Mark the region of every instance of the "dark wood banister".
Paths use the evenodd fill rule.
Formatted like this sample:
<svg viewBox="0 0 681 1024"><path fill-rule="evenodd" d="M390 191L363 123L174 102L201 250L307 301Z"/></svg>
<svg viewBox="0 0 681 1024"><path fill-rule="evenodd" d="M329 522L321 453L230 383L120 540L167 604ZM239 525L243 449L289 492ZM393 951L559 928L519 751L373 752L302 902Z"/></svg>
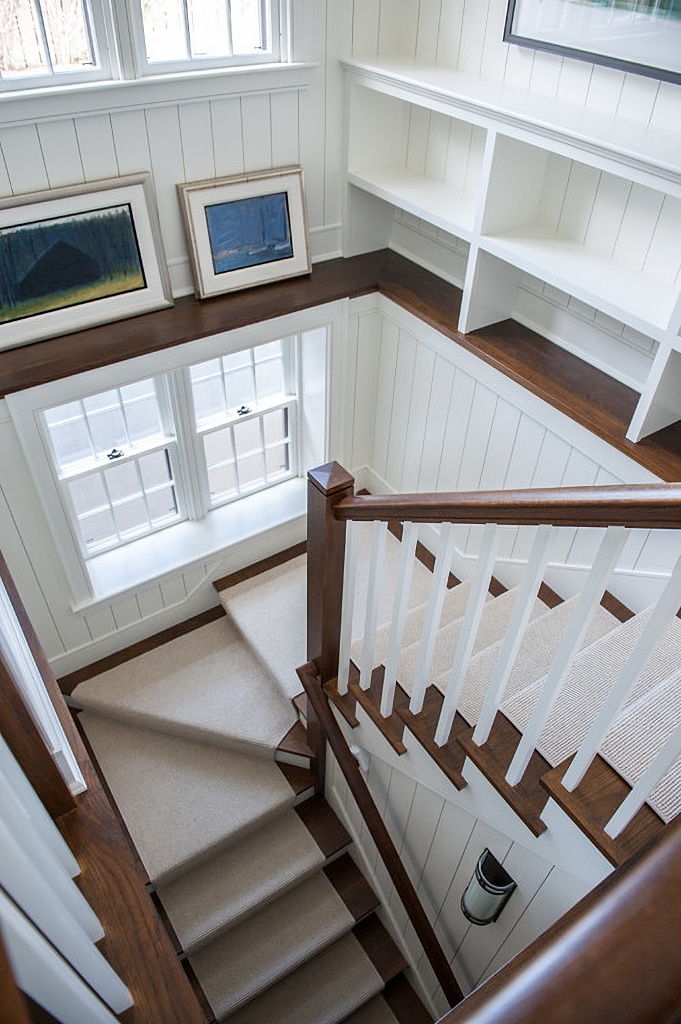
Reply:
<svg viewBox="0 0 681 1024"><path fill-rule="evenodd" d="M340 728L331 711L321 685L316 664L312 661L296 670L308 699L308 722L312 716L321 728L342 772L407 913L446 998L451 1006L455 1006L463 999L463 995L410 879Z"/></svg>
<svg viewBox="0 0 681 1024"><path fill-rule="evenodd" d="M679 936L681 925L681 817L676 818L655 844L616 870L540 936L448 1014L439 1024L571 1024L575 1021L642 1024L671 1024L681 1019L681 972L679 968Z"/></svg>
<svg viewBox="0 0 681 1024"><path fill-rule="evenodd" d="M338 521L387 521L429 523L448 522L465 524L542 525L600 527L614 525L631 527L681 529L681 483L491 491L418 493L414 494L353 496L341 499L334 505L333 514Z"/></svg>

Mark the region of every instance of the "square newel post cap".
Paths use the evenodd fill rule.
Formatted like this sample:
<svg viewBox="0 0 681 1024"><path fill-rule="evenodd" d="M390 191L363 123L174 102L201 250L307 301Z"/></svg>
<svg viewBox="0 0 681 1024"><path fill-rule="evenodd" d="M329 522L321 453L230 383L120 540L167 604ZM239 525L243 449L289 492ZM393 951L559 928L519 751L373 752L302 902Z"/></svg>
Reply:
<svg viewBox="0 0 681 1024"><path fill-rule="evenodd" d="M346 491L354 488L354 478L340 463L333 461L308 471L308 481L312 484L324 495L330 496L341 491Z"/></svg>

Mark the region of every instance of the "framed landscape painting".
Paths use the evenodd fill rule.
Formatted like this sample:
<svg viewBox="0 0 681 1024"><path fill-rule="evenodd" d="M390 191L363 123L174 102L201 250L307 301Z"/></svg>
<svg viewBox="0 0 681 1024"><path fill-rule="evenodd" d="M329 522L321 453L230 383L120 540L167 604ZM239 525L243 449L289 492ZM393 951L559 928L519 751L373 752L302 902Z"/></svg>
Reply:
<svg viewBox="0 0 681 1024"><path fill-rule="evenodd" d="M504 35L506 41L668 81L681 83L681 0L509 0Z"/></svg>
<svg viewBox="0 0 681 1024"><path fill-rule="evenodd" d="M203 298L311 272L304 198L302 168L290 167L265 172L177 185L185 224L197 295Z"/></svg>
<svg viewBox="0 0 681 1024"><path fill-rule="evenodd" d="M23 344L134 315L173 304L149 177L144 174L8 198L0 201L0 348Z"/></svg>

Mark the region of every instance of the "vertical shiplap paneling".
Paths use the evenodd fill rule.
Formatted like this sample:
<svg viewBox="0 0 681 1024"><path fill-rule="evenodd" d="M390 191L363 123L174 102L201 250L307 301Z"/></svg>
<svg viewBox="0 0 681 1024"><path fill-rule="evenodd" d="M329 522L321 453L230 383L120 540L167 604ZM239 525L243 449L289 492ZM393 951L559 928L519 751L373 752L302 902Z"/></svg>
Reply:
<svg viewBox="0 0 681 1024"><path fill-rule="evenodd" d="M172 607L184 601L186 597L183 575L179 573L162 581L160 585L160 590L163 602L166 609Z"/></svg>
<svg viewBox="0 0 681 1024"><path fill-rule="evenodd" d="M510 456L504 486L509 489L521 489L531 486L546 434L546 429L529 416L522 414L519 422L513 450ZM517 531L505 530L502 534L499 550L499 558L511 558L515 544Z"/></svg>
<svg viewBox="0 0 681 1024"><path fill-rule="evenodd" d="M243 96L241 101L242 107L244 153L245 171L249 172L272 168L271 104L269 94L257 94L248 96Z"/></svg>
<svg viewBox="0 0 681 1024"><path fill-rule="evenodd" d="M320 74L314 88L304 89L300 95L300 159L305 171L306 189L306 204L314 256L314 231L324 226L325 162L325 143L327 130L341 130L341 122L336 126L327 126L325 117L326 111L325 80ZM321 4L316 0L304 0L304 51L304 59L321 63L325 60L327 4Z"/></svg>
<svg viewBox="0 0 681 1024"><path fill-rule="evenodd" d="M352 55L356 58L368 58L376 56L379 50L379 29L381 21L381 0L355 0L353 7L352 30ZM385 18L384 23L387 28L394 27L391 18ZM393 52L392 49L382 47L383 52ZM389 46L386 41L383 46ZM327 6L336 6L335 3Z"/></svg>
<svg viewBox="0 0 681 1024"><path fill-rule="evenodd" d="M642 76L628 73L625 78L617 110L617 114L629 119L645 124L649 123L653 113L660 85L659 81Z"/></svg>
<svg viewBox="0 0 681 1024"><path fill-rule="evenodd" d="M481 70L489 4L476 2L476 0L466 0L462 29L462 45L459 52L458 66L459 70L474 74L480 74Z"/></svg>
<svg viewBox="0 0 681 1024"><path fill-rule="evenodd" d="M420 0L398 0L399 13L398 18L399 33L397 41L398 53L415 58L418 33Z"/></svg>
<svg viewBox="0 0 681 1024"><path fill-rule="evenodd" d="M602 112L610 116L614 116L619 105L625 78L624 72L615 69L595 65L591 77L587 98L587 104L590 109Z"/></svg>
<svg viewBox="0 0 681 1024"><path fill-rule="evenodd" d="M150 617L158 613L163 610L164 606L159 585L155 585L151 587L142 589L137 592L137 600L142 618Z"/></svg>
<svg viewBox="0 0 681 1024"><path fill-rule="evenodd" d="M243 173L244 169L244 157L241 101L239 97L231 97L210 101L212 133L216 175L220 177Z"/></svg>
<svg viewBox="0 0 681 1024"><path fill-rule="evenodd" d="M497 403L484 462L479 482L480 490L502 489L505 485L506 477L511 456L515 446L516 437L520 421L520 410L508 402L500 398Z"/></svg>
<svg viewBox="0 0 681 1024"><path fill-rule="evenodd" d="M507 4L506 0L489 0L489 7L486 21L480 70L480 74L485 78L496 80L503 80L505 76L508 57L508 45L503 42L503 35L498 26L503 25Z"/></svg>
<svg viewBox="0 0 681 1024"><path fill-rule="evenodd" d="M393 410L386 471L386 478L391 487L398 492L401 488L401 482L408 427L408 411L410 406L417 350L417 343L413 336L404 330L400 330L398 363L395 378L395 389L393 399Z"/></svg>
<svg viewBox="0 0 681 1024"><path fill-rule="evenodd" d="M11 196L12 194L12 187L8 170L2 149L2 134L0 131L0 197Z"/></svg>
<svg viewBox="0 0 681 1024"><path fill-rule="evenodd" d="M630 190L627 204L622 216L613 251L615 261L637 270L641 270L646 262L656 228L660 222L664 196L660 193L637 184L633 184ZM668 259L673 254L667 253Z"/></svg>
<svg viewBox="0 0 681 1024"><path fill-rule="evenodd" d="M123 629L135 624L141 620L138 603L134 596L130 596L112 603L111 608L115 623L117 629Z"/></svg>
<svg viewBox="0 0 681 1024"><path fill-rule="evenodd" d="M117 176L119 172L110 114L98 114L79 117L75 119L75 127L85 180L89 182Z"/></svg>
<svg viewBox="0 0 681 1024"><path fill-rule="evenodd" d="M570 173L560 218L559 229L561 236L571 239L582 244L587 231L602 173L596 169L577 162L572 162Z"/></svg>
<svg viewBox="0 0 681 1024"><path fill-rule="evenodd" d="M438 64L455 68L458 66L459 52L462 42L462 29L464 13L465 0L443 0L436 60Z"/></svg>
<svg viewBox="0 0 681 1024"><path fill-rule="evenodd" d="M486 453L488 448L498 400L498 396L478 381L476 386L466 433L466 442L456 485L456 490L479 490L480 479Z"/></svg>
<svg viewBox="0 0 681 1024"><path fill-rule="evenodd" d="M557 94L558 98L570 101L585 106L590 84L593 65L583 61L566 59L563 63L559 80Z"/></svg>
<svg viewBox="0 0 681 1024"><path fill-rule="evenodd" d="M557 95L563 63L563 59L555 54L535 51L529 86L533 90L542 95L553 96Z"/></svg>
<svg viewBox="0 0 681 1024"><path fill-rule="evenodd" d="M591 251L610 258L620 240L625 214L631 206L636 206L636 202L630 202L632 185L624 179L610 174L603 174L600 180L588 228L585 237L585 247ZM653 234L651 225L649 234ZM645 240L641 240L646 249ZM645 190L649 195L651 190Z"/></svg>
<svg viewBox="0 0 681 1024"><path fill-rule="evenodd" d="M96 641L110 635L116 631L116 624L111 607L107 606L85 614L84 619L92 639Z"/></svg>
<svg viewBox="0 0 681 1024"><path fill-rule="evenodd" d="M449 145L449 137L452 120L445 115L433 112L430 119L427 147L426 152L425 171L427 176L438 181L444 181Z"/></svg>
<svg viewBox="0 0 681 1024"><path fill-rule="evenodd" d="M355 364L356 370L356 383L353 422L352 465L357 467L369 464L372 455L375 408L375 399L380 351L380 316L375 312L358 317Z"/></svg>
<svg viewBox="0 0 681 1024"><path fill-rule="evenodd" d="M145 113L149 149L156 190L156 197L166 255L170 265L186 259L186 247L184 231L176 190L176 183L184 180L184 166L179 124L179 111L176 105L148 108Z"/></svg>
<svg viewBox="0 0 681 1024"><path fill-rule="evenodd" d="M390 441L393 410L393 401L399 346L399 330L395 322L387 318L383 318L377 388L375 403L375 421L373 455L371 465L382 479L386 479L388 453Z"/></svg>
<svg viewBox="0 0 681 1024"><path fill-rule="evenodd" d="M678 243L681 236L681 198L665 196L643 266L644 272L667 284L678 284L679 276L681 272L681 248Z"/></svg>
<svg viewBox="0 0 681 1024"><path fill-rule="evenodd" d="M183 174L183 182L191 182L215 177L215 163L210 105L207 101L180 104L178 110L181 149L184 169Z"/></svg>
<svg viewBox="0 0 681 1024"><path fill-rule="evenodd" d="M111 124L119 172L122 175L151 170L151 160L145 115L143 110L130 110L111 113Z"/></svg>
<svg viewBox="0 0 681 1024"><path fill-rule="evenodd" d="M651 531L635 563L635 568L637 572L668 575L671 567L681 555L681 531L675 531L672 537L664 531Z"/></svg>
<svg viewBox="0 0 681 1024"><path fill-rule="evenodd" d="M571 446L555 434L546 430L532 479L527 486L534 488L559 487L571 453ZM511 557L515 559L526 560L529 556L533 538L532 531L519 531L513 548Z"/></svg>
<svg viewBox="0 0 681 1024"><path fill-rule="evenodd" d="M471 156L472 141L475 130L473 126L457 119L452 119L451 123L444 177L444 182L455 188L468 192L468 167Z"/></svg>
<svg viewBox="0 0 681 1024"><path fill-rule="evenodd" d="M595 462L584 454L573 448L570 453L561 482L561 487L586 486L594 485L599 467ZM576 529L561 528L554 537L551 549L551 561L560 562L567 559L575 537Z"/></svg>
<svg viewBox="0 0 681 1024"><path fill-rule="evenodd" d="M436 60L440 25L442 10L442 0L420 0L420 5L418 17L418 25L416 47L416 58L421 61L434 64Z"/></svg>
<svg viewBox="0 0 681 1024"><path fill-rule="evenodd" d="M84 182L84 175L74 123L72 119L63 119L58 121L47 121L38 125L38 133L49 182L51 188L78 184Z"/></svg>
<svg viewBox="0 0 681 1024"><path fill-rule="evenodd" d="M12 190L13 195L49 188L49 182L36 126L32 125L22 125L3 129L0 133L0 143Z"/></svg>
<svg viewBox="0 0 681 1024"><path fill-rule="evenodd" d="M417 106L410 106L409 111L409 121L407 155L407 166L416 173L424 174L425 170L431 119L431 114L427 109Z"/></svg>
<svg viewBox="0 0 681 1024"><path fill-rule="evenodd" d="M537 209L538 223L550 231L558 232L564 203L572 168L571 161L555 154L548 154L545 158L545 169Z"/></svg>
<svg viewBox="0 0 681 1024"><path fill-rule="evenodd" d="M547 877L551 868L547 861L514 842L503 862L503 866L516 883L517 887L499 920L484 927L470 927L457 953L456 963L458 968L463 971L469 984L474 987L490 963L494 953L501 947L523 914L528 911L532 900Z"/></svg>
<svg viewBox="0 0 681 1024"><path fill-rule="evenodd" d="M424 441L427 419L425 413L431 405L434 375L435 353L426 346L420 348L416 362L409 410L408 425L400 490L404 492L412 492L417 490L424 449Z"/></svg>
<svg viewBox="0 0 681 1024"><path fill-rule="evenodd" d="M481 981L487 979L558 919L586 893L589 886L555 867L541 886L531 905L531 913L524 913L485 971Z"/></svg>
<svg viewBox="0 0 681 1024"><path fill-rule="evenodd" d="M453 878L466 849L476 822L476 818L447 800L444 806L429 850L417 892L431 921L435 921L445 901Z"/></svg>
<svg viewBox="0 0 681 1024"><path fill-rule="evenodd" d="M324 223L328 226L342 223L343 194L346 188L345 179L345 133L340 129L344 122L344 71L337 58L352 55L353 15L353 4L345 2L327 4L326 47L326 94L325 117L326 125L335 127L325 133L325 170Z"/></svg>
<svg viewBox="0 0 681 1024"><path fill-rule="evenodd" d="M536 51L518 46L509 44L506 66L505 83L525 88L529 88L532 76L535 55Z"/></svg>
<svg viewBox="0 0 681 1024"><path fill-rule="evenodd" d="M440 469L443 452L443 443L452 394L455 370L453 364L438 355L435 360L431 399L426 409L426 425L423 444L423 456L421 462L417 490L427 492L437 490Z"/></svg>
<svg viewBox="0 0 681 1024"><path fill-rule="evenodd" d="M424 786L418 785L411 808L405 832L400 845L400 855L404 865L415 888L419 886L423 873L445 805L444 799Z"/></svg>
<svg viewBox="0 0 681 1024"><path fill-rule="evenodd" d="M458 367L455 374L446 428L437 486L437 490L453 491L457 489L460 468L466 443L468 424L475 391L475 382L473 378Z"/></svg>
<svg viewBox="0 0 681 1024"><path fill-rule="evenodd" d="M676 84L669 82L660 82L654 106L650 120L651 127L658 128L668 131L677 131L679 121L681 117L681 91Z"/></svg>
<svg viewBox="0 0 681 1024"><path fill-rule="evenodd" d="M299 95L297 91L271 93L271 126L272 136L271 149L272 167L278 167L296 165L300 162L299 139Z"/></svg>

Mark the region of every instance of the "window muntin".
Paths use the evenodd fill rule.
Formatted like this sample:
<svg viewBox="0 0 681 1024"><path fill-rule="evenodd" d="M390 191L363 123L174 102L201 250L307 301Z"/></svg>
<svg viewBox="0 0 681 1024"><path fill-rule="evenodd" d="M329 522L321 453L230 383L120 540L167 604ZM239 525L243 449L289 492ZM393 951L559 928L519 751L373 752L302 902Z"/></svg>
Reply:
<svg viewBox="0 0 681 1024"><path fill-rule="evenodd" d="M96 27L88 0L5 0L0 25L0 78L3 88L23 88L27 85L57 84L62 81L107 77L110 73L109 63L102 63L96 41L96 35L104 36L104 25L100 18Z"/></svg>
<svg viewBox="0 0 681 1024"><path fill-rule="evenodd" d="M148 65L191 61L202 62L210 59L266 56L272 60L271 48L268 42L269 5L261 0L141 0L140 7L146 58Z"/></svg>
<svg viewBox="0 0 681 1024"><path fill-rule="evenodd" d="M56 476L83 552L87 557L163 528L185 518L178 480L178 457L167 394L157 379L151 378L90 395L43 411L42 415Z"/></svg>
<svg viewBox="0 0 681 1024"><path fill-rule="evenodd" d="M292 383L290 339L280 339L263 345L206 361L190 368L195 427L200 443L201 468L206 480L209 507L215 507L294 476L296 472L295 431L297 400Z"/></svg>

